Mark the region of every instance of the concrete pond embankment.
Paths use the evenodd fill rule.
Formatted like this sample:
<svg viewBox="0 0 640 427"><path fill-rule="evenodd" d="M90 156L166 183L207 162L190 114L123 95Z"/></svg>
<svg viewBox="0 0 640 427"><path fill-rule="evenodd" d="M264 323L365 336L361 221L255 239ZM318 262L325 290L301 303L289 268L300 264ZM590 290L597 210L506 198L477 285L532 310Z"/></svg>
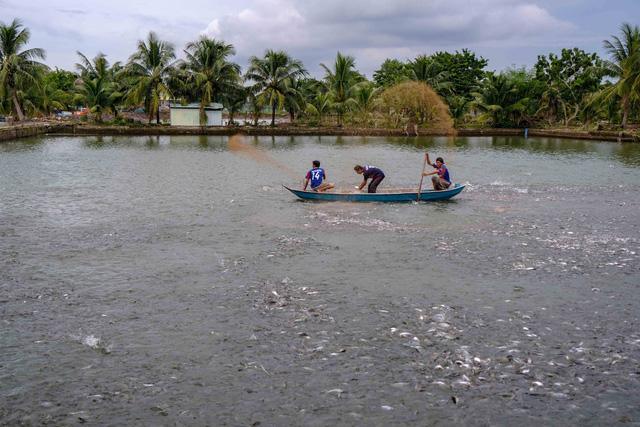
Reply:
<svg viewBox="0 0 640 427"><path fill-rule="evenodd" d="M251 136L314 136L318 135L335 136L405 136L404 130L400 129L368 128L306 127L291 126L283 127L191 127L145 126L121 126L95 125L72 123L33 122L16 125L0 127L0 142L46 134L77 135L129 135L134 136L157 135L233 135L238 133ZM527 136L534 137L565 138L621 142L629 142L638 141L638 136L631 133L616 131L587 131L571 129L540 129L530 128ZM479 129L464 128L455 130L456 136L524 136L524 129L497 129L493 128ZM419 129L420 136L443 136L452 135L451 130L437 129Z"/></svg>

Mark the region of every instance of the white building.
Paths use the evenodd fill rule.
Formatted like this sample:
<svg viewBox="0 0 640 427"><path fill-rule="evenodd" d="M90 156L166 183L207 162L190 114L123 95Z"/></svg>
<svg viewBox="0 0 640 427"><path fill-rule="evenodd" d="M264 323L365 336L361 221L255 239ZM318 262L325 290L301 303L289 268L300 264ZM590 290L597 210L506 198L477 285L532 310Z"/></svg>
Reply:
<svg viewBox="0 0 640 427"><path fill-rule="evenodd" d="M201 126L200 121L200 107L199 103L185 104L187 105L175 104L170 104L170 120L171 126ZM207 120L204 126L223 126L222 117L223 105L218 103L212 103L205 107L205 112Z"/></svg>

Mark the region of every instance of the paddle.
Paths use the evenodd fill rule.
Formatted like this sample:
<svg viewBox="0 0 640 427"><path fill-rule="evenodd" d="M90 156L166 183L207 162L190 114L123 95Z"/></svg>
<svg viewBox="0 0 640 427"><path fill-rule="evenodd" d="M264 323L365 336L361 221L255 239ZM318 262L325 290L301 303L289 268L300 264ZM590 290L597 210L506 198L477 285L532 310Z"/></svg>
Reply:
<svg viewBox="0 0 640 427"><path fill-rule="evenodd" d="M423 185L424 174L426 167L428 154L425 154L424 159L424 161L421 176L418 190L417 197L417 201L420 201L422 185Z"/></svg>

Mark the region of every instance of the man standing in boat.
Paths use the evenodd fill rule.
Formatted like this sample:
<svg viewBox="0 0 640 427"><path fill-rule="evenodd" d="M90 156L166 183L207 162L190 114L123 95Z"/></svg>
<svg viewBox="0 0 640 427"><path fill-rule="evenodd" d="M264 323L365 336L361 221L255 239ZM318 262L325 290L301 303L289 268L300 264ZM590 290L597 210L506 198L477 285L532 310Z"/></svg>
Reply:
<svg viewBox="0 0 640 427"><path fill-rule="evenodd" d="M334 188L334 185L330 183L325 183L322 181L326 179L326 175L324 169L320 167L320 161L314 160L312 163L313 168L307 172L305 179L303 190L306 190L310 182L312 191L322 192Z"/></svg>
<svg viewBox="0 0 640 427"><path fill-rule="evenodd" d="M363 180L361 184L357 187L358 190L362 190L366 184L368 179L372 179L371 180L368 187L368 193L376 193L378 185L380 184L385 177L384 172L380 169L376 167L369 165L362 166L357 164L354 169L357 174L363 174Z"/></svg>
<svg viewBox="0 0 640 427"><path fill-rule="evenodd" d="M431 163L428 152L426 155L426 162L430 164L436 170L432 172L427 173L423 173L423 176L436 175L432 177L432 182L434 190L439 191L448 189L450 187L451 183L449 172L447 166L446 166L442 157L438 157L435 163Z"/></svg>

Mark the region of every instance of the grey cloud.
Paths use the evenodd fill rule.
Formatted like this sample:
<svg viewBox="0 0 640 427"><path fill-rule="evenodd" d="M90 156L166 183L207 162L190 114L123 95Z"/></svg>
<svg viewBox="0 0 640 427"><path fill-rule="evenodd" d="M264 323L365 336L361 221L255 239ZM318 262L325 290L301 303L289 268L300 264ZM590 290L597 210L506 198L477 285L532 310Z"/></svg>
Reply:
<svg viewBox="0 0 640 427"><path fill-rule="evenodd" d="M74 9L57 9L55 10L61 13L77 15L86 15L87 13L86 11Z"/></svg>
<svg viewBox="0 0 640 427"><path fill-rule="evenodd" d="M531 1L521 0L477 0L472 3L465 0L438 0L427 2L415 0L401 0L393 2L355 0L348 2L341 0L326 0L322 2L294 2L290 0L259 0L254 2L251 8L215 19L209 27L209 34L235 44L239 52L250 50L254 53L268 47L286 49L290 52L299 54L301 59L312 56L318 64L319 52L328 51L359 52L361 62L368 65L378 60L381 52L391 56L412 55L437 50L505 43L532 43L552 40L570 32L574 25L555 17L548 11ZM250 28L260 28L251 32Z"/></svg>
<svg viewBox="0 0 640 427"><path fill-rule="evenodd" d="M591 12L600 0L312 0L241 0L227 1L189 0L188 7L166 0L110 0L108 8L96 0L86 0L69 7L63 3L53 6L46 0L13 1L0 0L4 20L20 17L32 31L32 44L50 50L49 60L53 66L72 67L63 51L81 50L89 55L102 51L110 55L110 61L126 60L135 48L136 42L152 30L174 44L179 55L185 43L205 33L234 44L238 53L236 61L245 67L249 56L262 54L266 48L284 49L304 62L316 74L320 73L319 62L331 62L338 50L354 55L360 70L370 75L385 57L410 58L421 53L431 53L437 50L473 49L490 58L498 58L498 67L504 66L505 58L530 57L532 63L538 55L560 46L592 46L593 51L599 49L601 39L617 32L619 24L635 11L640 12L640 4L631 0L620 0L609 7L608 23L601 23L601 17Z"/></svg>

